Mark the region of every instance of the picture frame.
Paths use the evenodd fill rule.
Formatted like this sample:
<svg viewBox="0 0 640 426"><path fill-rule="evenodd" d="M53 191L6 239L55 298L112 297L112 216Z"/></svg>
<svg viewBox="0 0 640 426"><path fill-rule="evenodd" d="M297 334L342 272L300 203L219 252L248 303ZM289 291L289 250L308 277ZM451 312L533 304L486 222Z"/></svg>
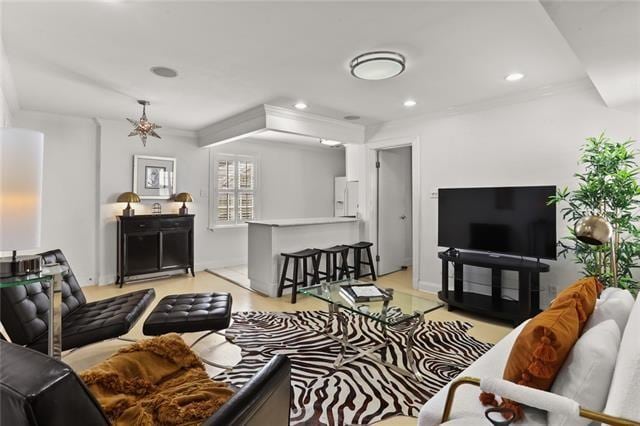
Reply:
<svg viewBox="0 0 640 426"><path fill-rule="evenodd" d="M137 194L142 199L169 199L175 194L176 182L176 158L140 155L134 155L133 168L133 192Z"/></svg>

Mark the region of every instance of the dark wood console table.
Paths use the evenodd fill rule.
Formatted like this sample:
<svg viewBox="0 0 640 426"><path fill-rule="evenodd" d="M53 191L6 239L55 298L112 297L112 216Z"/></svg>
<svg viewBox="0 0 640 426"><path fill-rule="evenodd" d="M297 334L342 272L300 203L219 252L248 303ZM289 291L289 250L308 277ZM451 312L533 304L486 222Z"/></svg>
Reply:
<svg viewBox="0 0 640 426"><path fill-rule="evenodd" d="M117 216L117 275L116 282L122 286L128 277L153 273L184 269L187 274L190 270L194 277L194 215L163 214L163 215Z"/></svg>
<svg viewBox="0 0 640 426"><path fill-rule="evenodd" d="M516 325L540 312L539 305L540 280L538 275L542 272L548 272L551 267L547 264L530 260L504 256L494 256L482 253L460 252L456 256L445 252L441 252L437 255L442 261L442 289L437 296L448 305L449 309L456 308L511 322ZM470 292L463 291L463 273L464 265L488 268L492 270L491 291L491 296ZM517 271L519 276L518 283L518 301L510 300L502 298L502 274L503 270ZM454 291L449 290L449 261L454 264Z"/></svg>

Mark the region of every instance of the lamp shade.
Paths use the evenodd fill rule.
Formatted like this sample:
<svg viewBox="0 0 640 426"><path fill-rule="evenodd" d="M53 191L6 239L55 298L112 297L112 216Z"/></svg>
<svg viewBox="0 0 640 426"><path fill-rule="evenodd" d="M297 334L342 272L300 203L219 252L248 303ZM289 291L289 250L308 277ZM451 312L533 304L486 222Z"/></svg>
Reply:
<svg viewBox="0 0 640 426"><path fill-rule="evenodd" d="M26 129L4 128L0 130L0 250L4 251L15 250L25 250L39 248L41 241L41 225L44 137L43 133Z"/></svg>
<svg viewBox="0 0 640 426"><path fill-rule="evenodd" d="M576 238L584 243L592 245L602 245L608 243L611 238L613 231L611 224L607 220L600 216L594 215L586 216L576 223L575 230Z"/></svg>
<svg viewBox="0 0 640 426"><path fill-rule="evenodd" d="M125 202L129 203L133 202L136 203L141 201L140 197L135 193L133 192L127 192L120 194L117 199L117 202Z"/></svg>
<svg viewBox="0 0 640 426"><path fill-rule="evenodd" d="M182 192L182 193L177 194L174 199L175 201L180 202L192 202L193 200L191 194L186 192Z"/></svg>

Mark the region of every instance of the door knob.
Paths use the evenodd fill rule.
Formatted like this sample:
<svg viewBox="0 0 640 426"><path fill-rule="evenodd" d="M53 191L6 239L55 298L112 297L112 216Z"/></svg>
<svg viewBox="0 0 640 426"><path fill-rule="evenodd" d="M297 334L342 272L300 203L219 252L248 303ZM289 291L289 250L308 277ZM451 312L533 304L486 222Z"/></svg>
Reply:
<svg viewBox="0 0 640 426"><path fill-rule="evenodd" d="M408 217L405 215L404 215L400 216L401 221L402 220L404 220Z"/></svg>

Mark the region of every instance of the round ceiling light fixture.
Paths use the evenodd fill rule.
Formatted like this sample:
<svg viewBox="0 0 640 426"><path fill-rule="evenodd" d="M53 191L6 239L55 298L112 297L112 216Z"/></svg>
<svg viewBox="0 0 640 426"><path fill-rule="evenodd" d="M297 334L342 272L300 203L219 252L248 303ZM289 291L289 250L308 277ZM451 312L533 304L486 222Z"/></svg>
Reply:
<svg viewBox="0 0 640 426"><path fill-rule="evenodd" d="M362 54L354 58L350 63L351 74L357 78L367 80L381 80L394 77L402 73L405 69L405 65L406 61L404 56L400 53L389 51L376 51Z"/></svg>
<svg viewBox="0 0 640 426"><path fill-rule="evenodd" d="M403 105L408 108L410 108L416 106L417 102L415 100L411 99L408 99L404 101Z"/></svg>
<svg viewBox="0 0 640 426"><path fill-rule="evenodd" d="M506 81L513 82L518 81L524 78L524 74L516 72L517 73L512 73L506 76L505 79Z"/></svg>
<svg viewBox="0 0 640 426"><path fill-rule="evenodd" d="M155 66L150 68L150 71L154 74L161 77L169 78L173 78L177 76L178 74L176 70L167 67L161 66Z"/></svg>
<svg viewBox="0 0 640 426"><path fill-rule="evenodd" d="M340 141L333 140L327 139L320 139L320 143L331 147L336 147L342 144Z"/></svg>
<svg viewBox="0 0 640 426"><path fill-rule="evenodd" d="M294 105L295 108L299 110L303 110L307 108L309 106L305 103L300 101L295 104Z"/></svg>

